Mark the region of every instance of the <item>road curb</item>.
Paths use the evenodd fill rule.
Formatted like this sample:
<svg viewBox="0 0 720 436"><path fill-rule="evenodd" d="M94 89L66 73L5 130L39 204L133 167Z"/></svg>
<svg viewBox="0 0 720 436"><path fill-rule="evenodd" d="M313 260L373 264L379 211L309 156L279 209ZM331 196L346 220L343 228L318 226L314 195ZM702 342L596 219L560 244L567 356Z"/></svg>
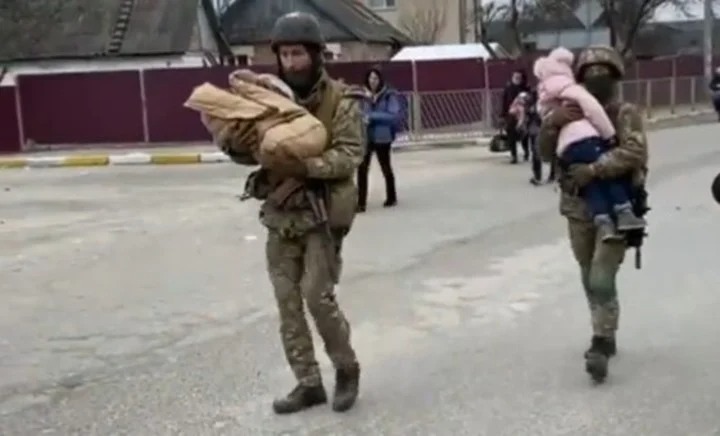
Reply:
<svg viewBox="0 0 720 436"><path fill-rule="evenodd" d="M97 167L110 166L124 166L153 165L157 166L220 163L230 162L229 158L221 152L179 153L156 153L132 152L123 154L70 155L14 158L0 158L0 169L45 168Z"/></svg>
<svg viewBox="0 0 720 436"><path fill-rule="evenodd" d="M121 154L102 154L24 157L0 158L0 169L94 167L152 165L159 166L227 163L231 160L221 152L181 152L177 153L161 152L151 153L147 152L132 152ZM449 141L438 140L415 143L394 147L394 151L402 153L438 149L457 149L478 146L487 146L490 138L483 136L478 137ZM699 111L694 113L685 113L646 120L647 127L652 130L666 127L678 127L682 125L689 125L704 121L713 111Z"/></svg>

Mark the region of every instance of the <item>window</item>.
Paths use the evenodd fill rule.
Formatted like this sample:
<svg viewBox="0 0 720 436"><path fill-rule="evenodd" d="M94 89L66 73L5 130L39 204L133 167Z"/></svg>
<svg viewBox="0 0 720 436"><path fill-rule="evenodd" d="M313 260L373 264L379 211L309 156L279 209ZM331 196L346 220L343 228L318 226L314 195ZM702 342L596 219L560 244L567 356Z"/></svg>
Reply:
<svg viewBox="0 0 720 436"><path fill-rule="evenodd" d="M372 9L391 9L396 7L396 0L368 0L368 6Z"/></svg>

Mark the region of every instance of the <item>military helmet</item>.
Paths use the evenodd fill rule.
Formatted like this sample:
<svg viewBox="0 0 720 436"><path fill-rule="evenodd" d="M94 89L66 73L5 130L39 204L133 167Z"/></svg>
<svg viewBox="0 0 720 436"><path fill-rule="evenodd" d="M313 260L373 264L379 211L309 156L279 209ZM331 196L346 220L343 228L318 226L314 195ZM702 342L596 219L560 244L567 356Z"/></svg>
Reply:
<svg viewBox="0 0 720 436"><path fill-rule="evenodd" d="M301 12L291 12L278 18L272 30L271 37L271 46L273 51L277 51L279 45L288 44L309 44L323 47L325 42L322 33L318 19L312 14Z"/></svg>
<svg viewBox="0 0 720 436"><path fill-rule="evenodd" d="M580 52L577 58L575 68L577 76L581 76L584 70L589 67L595 65L604 65L609 67L613 70L617 79L622 79L625 74L625 67L623 59L619 52L610 46L602 45L596 45L587 47Z"/></svg>
<svg viewBox="0 0 720 436"><path fill-rule="evenodd" d="M711 186L711 190L713 197L716 202L720 203L720 174L718 174L714 179Z"/></svg>

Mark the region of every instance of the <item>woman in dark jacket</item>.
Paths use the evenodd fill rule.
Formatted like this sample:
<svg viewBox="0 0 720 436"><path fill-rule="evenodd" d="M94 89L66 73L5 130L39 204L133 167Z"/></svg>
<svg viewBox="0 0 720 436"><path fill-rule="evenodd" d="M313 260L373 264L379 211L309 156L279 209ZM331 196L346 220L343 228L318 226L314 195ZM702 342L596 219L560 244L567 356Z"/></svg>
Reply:
<svg viewBox="0 0 720 436"><path fill-rule="evenodd" d="M537 148L537 136L539 132L542 120L540 115L537 110L537 89L531 91L527 111L527 140L531 153L532 177L529 182L537 187L543 183L543 164ZM555 179L556 166L553 162L550 167L550 172L546 183L552 183Z"/></svg>
<svg viewBox="0 0 720 436"><path fill-rule="evenodd" d="M402 115L400 100L398 93L393 89L387 86L379 69L374 68L367 72L365 83L368 95L364 109L368 141L366 153L362 162L358 169L358 189L359 193L358 206L358 211L363 213L366 209L367 201L368 175L370 163L373 153L376 154L386 185L386 199L383 207L391 207L397 205L397 198L394 174L391 163L391 146L396 137L397 131Z"/></svg>
<svg viewBox="0 0 720 436"><path fill-rule="evenodd" d="M715 71L711 81L709 85L713 102L714 107L720 121L720 66Z"/></svg>
<svg viewBox="0 0 720 436"><path fill-rule="evenodd" d="M502 99L501 115L508 138L508 144L511 153L512 163L518 163L517 147L519 141L523 149L524 157L525 161L529 160L529 146L527 137L521 133L515 117L509 114L509 110L512 103L519 94L523 92L529 93L530 89L527 79L526 73L522 70L517 70L512 73L511 79L504 89Z"/></svg>

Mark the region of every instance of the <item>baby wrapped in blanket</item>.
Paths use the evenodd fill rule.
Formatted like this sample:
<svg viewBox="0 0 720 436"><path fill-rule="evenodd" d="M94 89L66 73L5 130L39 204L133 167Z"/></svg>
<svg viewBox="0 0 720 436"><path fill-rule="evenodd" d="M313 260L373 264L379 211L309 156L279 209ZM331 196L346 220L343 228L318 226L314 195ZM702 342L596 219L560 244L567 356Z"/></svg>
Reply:
<svg viewBox="0 0 720 436"><path fill-rule="evenodd" d="M232 73L229 78L230 89L225 90L208 83L201 85L195 89L185 103L186 107L200 112L203 122L222 151L229 155L252 156L256 162L243 162L250 164L258 164L267 169L281 171L291 166L300 164L304 159L321 155L327 145L328 137L327 131L321 122L304 108L296 103L291 89L277 76L270 74L257 74L249 70L239 70Z"/></svg>

